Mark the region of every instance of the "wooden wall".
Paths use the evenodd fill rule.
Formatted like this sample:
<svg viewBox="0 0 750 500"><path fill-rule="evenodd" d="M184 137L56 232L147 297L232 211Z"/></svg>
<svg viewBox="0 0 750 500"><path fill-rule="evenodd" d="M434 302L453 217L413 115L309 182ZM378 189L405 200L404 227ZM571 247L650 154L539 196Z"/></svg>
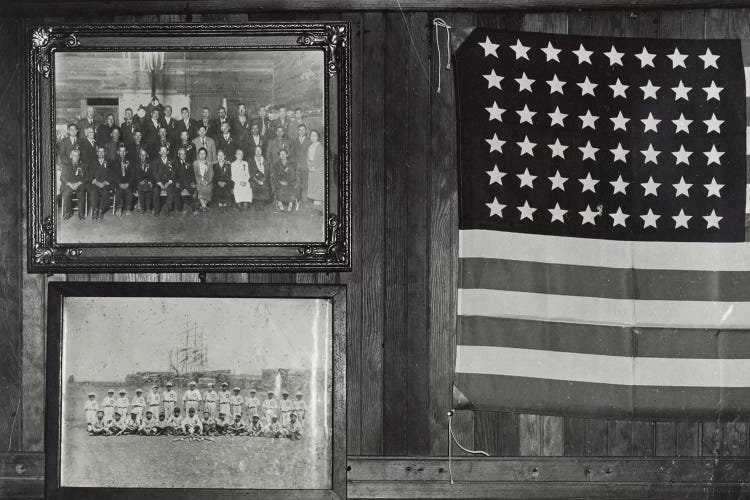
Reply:
<svg viewBox="0 0 750 500"><path fill-rule="evenodd" d="M741 37L750 34L750 9L735 10L623 11L524 14L517 12L350 12L342 13L193 15L193 20L232 21L290 19L345 19L352 22L353 82L353 272L342 274L209 274L209 281L280 283L344 283L348 285L348 451L351 456L442 457L448 452L448 411L451 405L457 265L456 123L452 74L438 60L432 20L439 17L455 26L476 24L514 30L531 30L579 34L663 37ZM454 422L458 436L466 446L483 449L495 456L622 457L745 456L750 454L748 422L636 422L480 412L459 412ZM5 354L0 371L0 446L12 451L43 451L44 285L51 278L23 275L18 191L3 189L0 199L0 269L2 306L0 348ZM24 166L19 153L19 92L17 56L5 50L0 55L5 71L0 77L0 107L11 120L1 120L0 186L17 186ZM70 280L197 281L196 274L72 275ZM95 21L182 21L183 15L91 18ZM14 23L5 21L0 36L13 39ZM590 480L590 465L580 464L580 481ZM442 82L441 93L436 92L438 72Z"/></svg>

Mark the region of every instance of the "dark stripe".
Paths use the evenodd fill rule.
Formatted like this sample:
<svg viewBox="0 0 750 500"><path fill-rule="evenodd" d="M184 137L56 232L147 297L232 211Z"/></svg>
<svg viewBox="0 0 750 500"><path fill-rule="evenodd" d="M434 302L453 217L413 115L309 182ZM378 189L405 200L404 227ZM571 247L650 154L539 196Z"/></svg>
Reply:
<svg viewBox="0 0 750 500"><path fill-rule="evenodd" d="M474 258L461 258L461 288L479 288L538 293L620 299L696 301L724 301L737 302L750 301L750 272L622 269L496 259Z"/></svg>
<svg viewBox="0 0 750 500"><path fill-rule="evenodd" d="M600 355L703 359L741 359L750 358L750 330L669 329L665 328L635 328L601 325L560 323L531 320L477 316L458 316L458 345L506 347L583 353Z"/></svg>
<svg viewBox="0 0 750 500"><path fill-rule="evenodd" d="M750 417L750 388L719 388L627 386L491 375L457 373L455 384L466 395L473 409L590 417L686 420L709 420Z"/></svg>

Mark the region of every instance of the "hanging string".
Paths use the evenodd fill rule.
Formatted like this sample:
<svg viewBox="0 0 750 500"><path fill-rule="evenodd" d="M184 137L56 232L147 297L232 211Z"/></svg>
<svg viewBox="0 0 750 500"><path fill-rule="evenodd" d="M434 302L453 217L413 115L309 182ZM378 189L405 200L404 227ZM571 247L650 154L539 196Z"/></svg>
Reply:
<svg viewBox="0 0 750 500"><path fill-rule="evenodd" d="M486 457L490 457L488 453L484 451L467 449L458 442L453 431L452 420L454 414L454 410L450 410L448 413L448 425L450 437L449 441L448 460L448 467L450 482L452 486L454 483L452 467L452 447L453 441L462 450L467 453L475 455L482 455Z"/></svg>
<svg viewBox="0 0 750 500"><path fill-rule="evenodd" d="M446 42L447 58L446 70L450 70L451 44L451 36L450 31L452 27L445 22L442 18L436 18L432 21L435 28L435 38L438 55L438 76L437 93L440 93L441 89L441 67L442 63L441 58L442 58L440 46L439 35L441 26L445 29L447 36Z"/></svg>

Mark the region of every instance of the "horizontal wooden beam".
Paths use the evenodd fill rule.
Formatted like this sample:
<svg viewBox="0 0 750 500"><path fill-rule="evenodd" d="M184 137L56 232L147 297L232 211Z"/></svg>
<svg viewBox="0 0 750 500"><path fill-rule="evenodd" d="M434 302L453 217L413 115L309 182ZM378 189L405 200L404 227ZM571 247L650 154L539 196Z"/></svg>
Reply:
<svg viewBox="0 0 750 500"><path fill-rule="evenodd" d="M399 11L492 10L532 10L565 11L585 9L640 9L675 8L674 0L439 0L401 0L397 2L390 0L159 0L123 0L102 2L98 0L11 0L4 8L4 14L31 15L43 12L47 15L63 15L83 18L88 15L176 14L199 13L249 13L251 22L253 13L293 11L326 11L331 12L354 11ZM740 7L747 4L741 0L680 0L679 8Z"/></svg>

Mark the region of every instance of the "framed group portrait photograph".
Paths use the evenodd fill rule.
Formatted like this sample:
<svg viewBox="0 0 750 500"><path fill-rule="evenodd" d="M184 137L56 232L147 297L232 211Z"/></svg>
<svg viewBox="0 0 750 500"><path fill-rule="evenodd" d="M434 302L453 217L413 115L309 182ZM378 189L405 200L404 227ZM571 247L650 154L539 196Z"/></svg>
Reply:
<svg viewBox="0 0 750 500"><path fill-rule="evenodd" d="M49 284L46 437L46 499L152 498L157 499L189 498L346 499L346 397L345 366L346 290L344 286L292 285L161 284L54 282Z"/></svg>
<svg viewBox="0 0 750 500"><path fill-rule="evenodd" d="M195 271L310 270L350 270L350 74L349 25L348 21L229 24L135 24L27 26L27 121L29 270L33 272Z"/></svg>

